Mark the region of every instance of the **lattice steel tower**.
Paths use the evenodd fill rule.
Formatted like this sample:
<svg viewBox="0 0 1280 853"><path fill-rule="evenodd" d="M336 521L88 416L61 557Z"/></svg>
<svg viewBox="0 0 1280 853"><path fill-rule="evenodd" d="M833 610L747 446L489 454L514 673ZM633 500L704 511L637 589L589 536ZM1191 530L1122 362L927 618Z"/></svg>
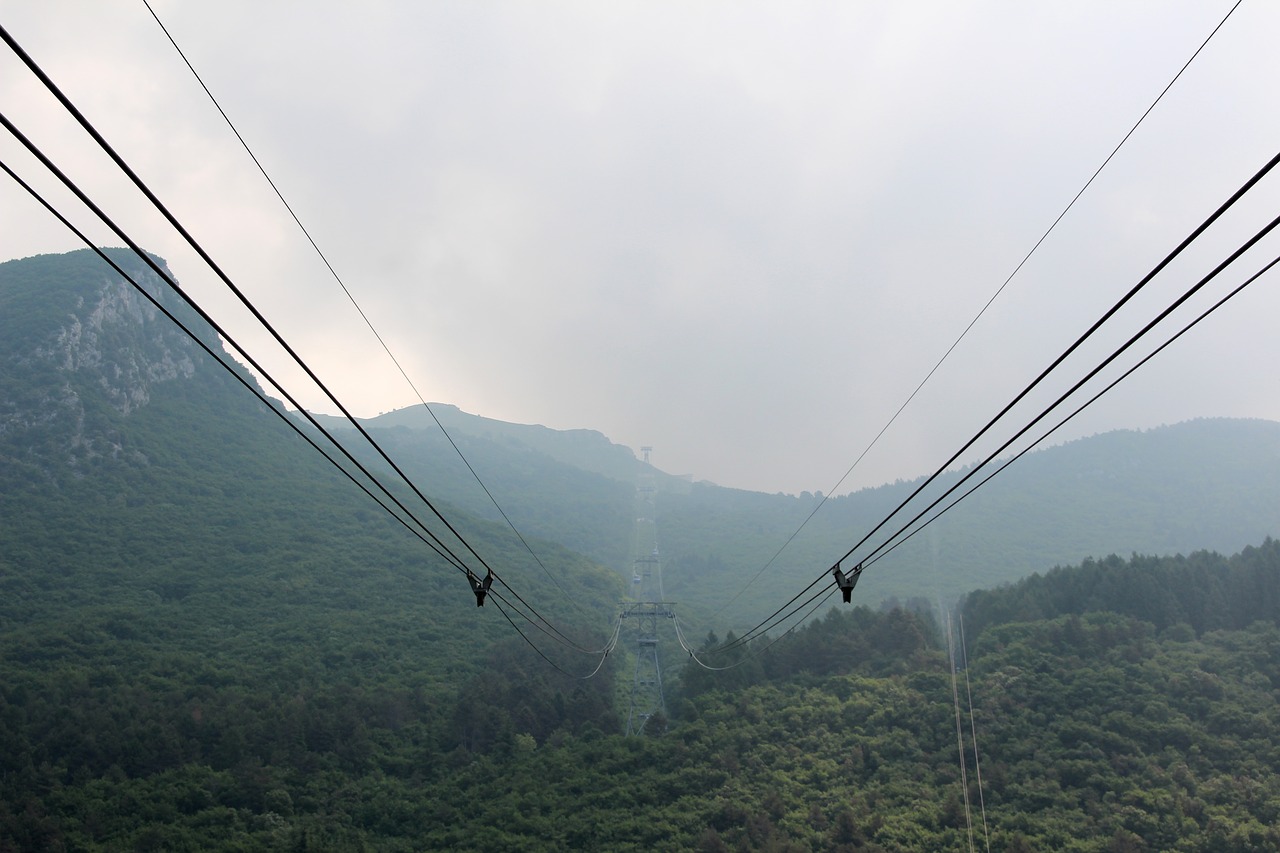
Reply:
<svg viewBox="0 0 1280 853"><path fill-rule="evenodd" d="M626 732L628 736L640 733L650 718L657 713L666 714L658 648L658 618L673 618L671 604L663 600L661 572L661 558L657 542L654 496L655 492L652 470L646 466L639 475L637 483L631 600L623 603L621 617L635 619L637 627L636 663ZM647 464L651 447L644 447L644 460Z"/></svg>

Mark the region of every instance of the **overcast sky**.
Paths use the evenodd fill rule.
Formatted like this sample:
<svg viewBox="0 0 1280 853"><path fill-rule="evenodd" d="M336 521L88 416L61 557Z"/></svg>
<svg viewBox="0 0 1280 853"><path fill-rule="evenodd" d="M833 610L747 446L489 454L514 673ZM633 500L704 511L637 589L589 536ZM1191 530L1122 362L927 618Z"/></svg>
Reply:
<svg viewBox="0 0 1280 853"><path fill-rule="evenodd" d="M830 491L1226 13L1227 2L494 2L153 2L153 6L425 398L510 422L593 429L634 448L652 444L657 467L741 489ZM932 472L1280 148L1280 3L1245 0L1096 181L837 492ZM10 0L0 21L134 167L355 414L368 417L419 401L273 194L141 2ZM1063 430L1063 438L1211 416L1280 417L1280 277L1265 278ZM0 59L0 108L146 246L165 257L182 283L317 411L335 412L251 326L209 273L5 48ZM1242 201L1188 258L1155 280L1113 330L1048 384L1053 398L1280 210L1280 174ZM8 259L81 247L6 178L0 184L0 255ZM55 197L101 243L120 243L74 207L6 133L0 157ZM1214 300L1280 250L1273 238L1206 292ZM961 460L978 459L1040 412L1040 396Z"/></svg>

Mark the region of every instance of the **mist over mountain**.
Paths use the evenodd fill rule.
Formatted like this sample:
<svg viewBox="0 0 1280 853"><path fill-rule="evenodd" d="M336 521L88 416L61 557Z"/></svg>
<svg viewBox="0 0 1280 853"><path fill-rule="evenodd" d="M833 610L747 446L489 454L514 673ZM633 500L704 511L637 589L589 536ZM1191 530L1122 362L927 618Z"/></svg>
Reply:
<svg viewBox="0 0 1280 853"><path fill-rule="evenodd" d="M122 665L154 667L178 678L165 660L187 654L197 670L156 688L163 695L185 696L191 681L233 691L267 679L281 695L330 702L337 682L377 671L413 671L409 683L420 687L445 680L450 693L479 671L486 648L518 637L501 617L480 619L467 580L393 520L285 425L280 418L89 251L0 264L0 378L0 617L8 633L7 660L51 662L86 676ZM545 569L502 527L444 505L447 516L541 611L584 642L604 626L622 587L616 576L553 543L534 540ZM115 260L223 356L217 337L129 252L112 251ZM572 585L574 601L559 592L556 583Z"/></svg>
<svg viewBox="0 0 1280 853"><path fill-rule="evenodd" d="M459 506L487 518L498 514L466 465L472 466L519 528L561 542L620 572L629 573L632 497L638 471L652 472L658 489L657 520L667 594L699 612L714 612L756 575L760 575L709 629L750 626L826 568L921 486L923 478L831 498L747 492L671 476L638 460L636 453L592 431L559 432L539 426L507 424L461 412L439 403L403 409L361 422L419 477ZM1280 531L1280 424L1263 420L1205 419L1148 430L1106 433L1028 454L867 572L858 590L874 604L887 597L953 600L971 589L1014 581L1029 574L1113 553L1167 555L1205 549L1232 552ZM953 487L967 470L943 474L921 494L925 502ZM449 439L464 453L464 464Z"/></svg>
<svg viewBox="0 0 1280 853"><path fill-rule="evenodd" d="M148 567L159 586L172 587L171 566L246 565L245 553L261 547L298 565L364 543L363 560L424 567L423 581L439 591L458 589L458 579L321 458L194 342L88 250L0 264L0 483L10 514L6 531L56 551L87 541L124 564L135 545L129 534L139 529L164 550L165 565ZM835 498L744 492L667 475L598 432L504 423L439 403L387 413L362 423L422 489L468 529L480 530L534 585L560 581L560 568L540 567L509 528L585 557L556 556L578 570L595 563L594 595L632 574L636 480L643 472L657 487L655 510L665 589L700 631L748 628L822 572L921 483L897 482ZM1108 433L1030 454L866 572L857 594L873 605L887 598L953 600L969 591L1111 553L1165 555L1207 549L1231 553L1280 530L1280 423L1222 419L1197 421L1150 430ZM257 384L223 349L215 333L130 252L111 250L141 284L249 384ZM373 471L389 474L386 464L359 441L351 448ZM335 435L356 438L345 419L318 417ZM927 498L950 487L964 472L948 472L924 493ZM598 602L603 622L616 594ZM466 596L441 595L448 607Z"/></svg>
<svg viewBox="0 0 1280 853"><path fill-rule="evenodd" d="M494 850L513 849L892 850L953 848L964 841L966 787L960 784L945 634L925 602L1017 581L967 598L973 684L994 846L1000 849L1280 849L1278 628L1280 424L1210 419L1141 432L1112 432L1031 454L865 575L855 607L833 609L775 645L742 647L724 672L702 669L664 640L669 712L638 738L621 737L635 635L605 658L580 654L493 601L478 609L465 576L407 532L281 421L279 402L263 403L89 251L0 263L0 744L0 851L153 849ZM804 525L821 498L736 491L664 474L598 432L506 424L438 404L388 413L363 424L525 601L585 649L603 647L633 566L638 481L653 482L665 590L703 650L760 619L810 581L917 485L900 482L830 500ZM129 252L111 255L220 356L218 337ZM354 451L381 477L387 466L366 448ZM887 597L913 601L918 609L879 608ZM352 427L323 417L324 426L353 439ZM795 541L746 587L797 529Z"/></svg>

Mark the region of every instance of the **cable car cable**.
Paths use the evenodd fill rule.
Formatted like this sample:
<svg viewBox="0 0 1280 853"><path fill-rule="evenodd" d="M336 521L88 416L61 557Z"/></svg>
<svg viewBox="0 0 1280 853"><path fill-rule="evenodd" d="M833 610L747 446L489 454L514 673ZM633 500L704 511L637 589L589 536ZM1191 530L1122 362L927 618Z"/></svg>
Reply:
<svg viewBox="0 0 1280 853"><path fill-rule="evenodd" d="M1280 161L1278 153L1252 176L1114 305L993 418L985 426L945 463L919 486L842 557L836 561L836 566L850 558L854 552L886 525L957 459L1093 334L1148 283L1276 166ZM1254 244L1277 224L1279 217L1264 228L1172 306L1160 315L1156 322L1188 298L1210 278ZM743 636L754 635L825 577L825 571L797 595ZM1047 410L1005 445L1006 446L1048 414ZM1117 353L1091 373L1087 379L1116 357ZM1058 406L1063 398L1053 405ZM796 611L792 610L784 619Z"/></svg>
<svg viewBox="0 0 1280 853"><path fill-rule="evenodd" d="M38 159L110 229L159 277L221 337L291 403L297 408L300 413L356 466L369 480L373 482L441 548L448 555L447 559L458 569L465 571L465 563L396 497L340 442L308 412L299 405L295 398L222 327L202 308L126 233L58 167L1 112L0 123Z"/></svg>
<svg viewBox="0 0 1280 853"><path fill-rule="evenodd" d="M1073 343L1007 404L983 427L931 475L926 479L883 520L846 552L839 562L847 559L938 477L966 451L984 435L1018 403L1022 400L1152 280L1160 272L1274 168L1280 161L1280 154L1276 154L1238 189L1172 251L1098 319Z"/></svg>
<svg viewBox="0 0 1280 853"><path fill-rule="evenodd" d="M190 338L200 346L219 364L259 398L273 413L287 424L333 465L381 506L396 520L431 548L448 563L460 572L469 573L469 569L415 517L388 491L384 485L347 452L348 457L370 481L376 484L436 542L431 541L393 510L301 429L298 424L277 407L257 388L225 361L208 345L104 252L19 176L4 162L0 160L0 167L100 257ZM34 153L87 205L123 240L128 243L131 250L149 265L154 273L171 288L218 334L231 346L257 368L262 376L287 397L289 392L279 386L269 373L256 364L222 328L197 304L126 234L104 213L80 191L78 187L36 149ZM557 633L558 629L521 598L504 580L502 583L544 623ZM608 644L602 650L586 650L564 637L560 642L570 645L576 650L590 654L608 654L612 647ZM12 124L6 117L0 114L0 122L21 141L30 142ZM341 450L346 451L321 425L312 418L310 423ZM513 608L526 620L556 640L554 635L517 608Z"/></svg>
<svg viewBox="0 0 1280 853"><path fill-rule="evenodd" d="M1202 313L1149 354L1107 385L1030 445L1006 461L937 514L902 538L881 553L866 561L866 568L877 562L931 524L1005 469L1032 450L1095 402L1177 340L1267 272L1280 263L1280 255L1271 261Z"/></svg>
<svg viewBox="0 0 1280 853"><path fill-rule="evenodd" d="M914 399L956 348L1060 223L1129 139L1241 4L1242 0L1238 0L1178 71L1050 225L931 369L844 473L775 553L737 593L714 612L713 616L721 612L740 597L778 558L850 475Z"/></svg>
<svg viewBox="0 0 1280 853"><path fill-rule="evenodd" d="M434 543L433 549L461 572L466 573L470 571L462 560L410 510L341 443L293 398L291 394L279 383L205 311L126 233L1 112L0 123L96 215L190 307L243 358L270 383L319 431L338 449L403 512L411 518ZM581 647L565 635L534 608L521 598L526 607L555 633L561 637L561 642L578 651L592 654L596 652ZM492 574L518 597L517 593L496 572ZM523 617L536 625L531 617L520 611ZM5 167L16 179L17 175ZM405 523L393 512L393 516Z"/></svg>
<svg viewBox="0 0 1280 853"><path fill-rule="evenodd" d="M809 605L813 604L809 611L782 634L764 646L766 649L783 636L789 633L809 618L818 607L836 591L834 580L825 585L821 586L806 599L769 623L760 625L738 638L732 643L727 643L714 651L721 652L745 645L756 639L767 636L769 631L783 624ZM810 588L820 582L827 579L825 575L818 578Z"/></svg>
<svg viewBox="0 0 1280 853"><path fill-rule="evenodd" d="M824 586L802 602L796 603L799 599L824 580L828 580L827 573L824 572L772 614L742 635L724 643L710 651L717 653L724 652L743 645L760 636L766 634L770 629L782 624L811 603L819 596L832 594L837 589L834 580L830 580L828 586ZM804 618L808 618L808 613Z"/></svg>
<svg viewBox="0 0 1280 853"><path fill-rule="evenodd" d="M542 631L552 638L576 651L591 655L603 653L606 649L587 649L565 635L552 623L540 614L513 588L501 578L495 575L495 580L509 591L516 600L531 612L537 615L539 620L548 627L544 628L531 619L528 620ZM496 586L488 591L493 596L507 602L508 606L517 612L522 613L517 607L496 591Z"/></svg>
<svg viewBox="0 0 1280 853"><path fill-rule="evenodd" d="M764 644L748 645L745 656L731 664L719 667L709 665L699 659L692 649L683 638L683 633L677 624L677 631L682 646L696 664L705 669L719 671L735 668L763 653L804 624L826 601L835 591L835 586L822 588L791 613L793 615L812 602L812 607L799 619L786 630ZM740 646L735 638L734 643L721 646L705 651L704 654L714 654Z"/></svg>
<svg viewBox="0 0 1280 853"><path fill-rule="evenodd" d="M461 568L464 564L401 503L340 443L308 413L298 405L297 401L248 353L163 270L152 260L150 256L99 207L54 163L1 112L0 123L20 142L103 222L189 306L201 316L220 336L309 420L313 426L327 437L368 478L382 487L384 492L407 514L415 520L449 555L455 566Z"/></svg>
<svg viewBox="0 0 1280 853"><path fill-rule="evenodd" d="M282 410L274 405L263 392L229 364L211 347L161 303L127 272L6 164L0 160L0 168L33 197L127 282L233 377L258 398L268 409L292 429L354 484L376 502L411 533L435 551L446 562L461 571L466 571L451 555L443 551L392 509L322 447ZM270 381L269 375L264 375Z"/></svg>
<svg viewBox="0 0 1280 853"><path fill-rule="evenodd" d="M1030 446L1024 449L1020 453L1008 460L979 483L975 485L936 515L885 550L877 555L870 557L860 564L864 569L878 561L940 517L1018 459L1043 441L1094 402L1146 363L1219 308L1249 285L1275 266L1280 263L1280 256L1268 263L1212 306L1206 310L1141 360L1130 368L1122 375L1114 380L1038 439ZM1241 253L1255 243L1258 238L1257 236L1226 260L1218 268L1205 279L1211 278L1216 275L1228 264L1238 258ZM742 638L735 639L734 643L727 643L723 646L711 651L719 651L729 649L743 642L747 635ZM801 604L776 621L779 623L800 610L805 604ZM1152 322L1149 326L1154 324L1168 315L1169 311L1177 307L1177 302L1158 318ZM1280 221L1280 216L1264 229L1263 233L1272 229ZM974 468L974 472L982 469L985 462ZM908 527L921 517L916 516L908 525ZM803 622L811 615L812 611L799 621ZM750 633L759 633L760 625ZM833 593L835 589L827 589L827 595ZM904 527L896 536L900 534L908 528ZM1193 291L1201 286L1203 282L1192 289ZM1180 302L1186 300L1186 294ZM1136 337L1141 337L1143 333L1139 333ZM765 625L765 630L772 626ZM775 615L787 606L783 607ZM818 580L822 579L821 575Z"/></svg>
<svg viewBox="0 0 1280 853"><path fill-rule="evenodd" d="M576 600L569 597L567 592L534 551L494 496L408 375L406 371L305 226L206 84L163 22L147 0L143 0L144 5L244 149L325 266L424 407L463 463L523 546L563 594L582 612Z"/></svg>
<svg viewBox="0 0 1280 853"><path fill-rule="evenodd" d="M907 529L973 477L1000 454L1073 395L1084 385L1150 332L1156 326L1280 224L1280 216L1277 216L1208 273L1131 337L1123 344L1047 407L1034 419L967 473L961 479L914 517L896 533L870 553L866 559L872 558L890 542Z"/></svg>
<svg viewBox="0 0 1280 853"><path fill-rule="evenodd" d="M0 24L0 36L114 162L231 291L316 385L343 414L396 473L449 531L492 574L492 569L484 559L431 502L287 342L221 268L79 110Z"/></svg>
<svg viewBox="0 0 1280 853"><path fill-rule="evenodd" d="M197 253L241 302L336 406L403 481L449 531L484 567L489 575L499 577L477 551L442 514L284 339L203 248L70 100L0 24L0 36L104 151ZM60 171L45 157L6 119L6 126L22 139L32 153L36 153L51 170ZM570 646L577 646L533 608L525 605ZM319 429L319 425L296 400L289 399ZM143 259L151 262L140 249L133 246ZM245 351L237 346L238 351L247 358ZM283 393L281 385L272 382ZM81 193L82 201L89 202Z"/></svg>
<svg viewBox="0 0 1280 853"><path fill-rule="evenodd" d="M82 196L82 200L97 214L102 218L109 228L113 229L118 237L127 242L132 251L146 263L157 276L172 288L185 303L206 321L214 331L239 353L243 357L252 364L253 368L257 369L262 376L292 402L294 402L285 389L279 387L268 371L262 370L261 365L257 364L247 353L243 351L234 338L228 336L227 332L216 323L200 306L196 304L178 284L156 264L151 259L142 248L122 231L119 231L114 222L86 197ZM244 382L244 378L235 371L213 351L192 332L179 320L169 313L169 310L158 302L139 284L132 277L126 273L107 256L90 240L78 229L68 222L67 218L59 213L38 193L21 178L10 169L7 164L0 163L0 166L12 177L36 199L56 216L78 237L89 247L103 258L119 273L130 283L152 302L159 310L164 311L164 314L177 323L179 328L200 345L217 361L226 368L234 375L247 387L264 401L273 411L277 411L274 406L270 406L270 401L266 400L258 390L252 387L250 383ZM431 539L434 539L434 543L425 538L424 541L449 563L461 571L466 571L466 568L454 553L447 548L426 526L401 504L379 481L366 467L348 453L344 447L333 438L333 435L328 433L329 432L312 418L311 424L328 438L338 449L346 454L349 460L360 469L362 474L369 478L372 483L378 484L385 494L393 501L409 516L422 528ZM377 501L394 517L403 524L408 526L409 531L422 539L422 534L411 526L406 523L402 518L383 503L362 484L343 466L337 463L329 453L325 451L309 437L290 420L281 412L279 412L280 416L288 423L310 443L323 455L350 479L358 485L376 501ZM11 133L17 134L20 141L26 141L26 137L23 137L4 114L0 114L0 122ZM68 183L68 188L79 195L79 188L73 183ZM66 176L54 167L55 171L62 179Z"/></svg>
<svg viewBox="0 0 1280 853"><path fill-rule="evenodd" d="M585 676L580 676L569 672L552 660L539 648L511 618L499 602L495 602L495 606L512 627L529 646L546 662L564 675L580 680L587 680L599 673L609 655L615 646L620 627L620 619L612 637L600 653L601 657L593 670Z"/></svg>
<svg viewBox="0 0 1280 853"><path fill-rule="evenodd" d="M762 627L766 630L772 624L773 620L824 579L825 573L812 581L803 589L763 620L740 637L736 638L731 642L727 641L715 650L724 651L742 644L761 632ZM794 610L780 618L779 622L785 620ZM805 605L801 604L796 609Z"/></svg>

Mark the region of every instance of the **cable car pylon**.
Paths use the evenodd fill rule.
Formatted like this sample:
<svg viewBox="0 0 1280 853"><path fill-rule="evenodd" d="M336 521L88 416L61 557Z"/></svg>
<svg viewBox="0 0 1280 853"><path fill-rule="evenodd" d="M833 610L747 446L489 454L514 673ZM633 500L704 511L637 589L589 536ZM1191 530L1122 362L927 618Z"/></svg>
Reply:
<svg viewBox="0 0 1280 853"><path fill-rule="evenodd" d="M627 736L640 734L650 719L657 714L666 715L658 642L658 619L674 619L671 602L664 601L661 573L661 557L657 542L654 475L648 464L651 447L644 447L644 465L637 479L631 594L630 599L622 603L620 616L624 619L635 619L637 626L636 662L632 685L626 732Z"/></svg>

